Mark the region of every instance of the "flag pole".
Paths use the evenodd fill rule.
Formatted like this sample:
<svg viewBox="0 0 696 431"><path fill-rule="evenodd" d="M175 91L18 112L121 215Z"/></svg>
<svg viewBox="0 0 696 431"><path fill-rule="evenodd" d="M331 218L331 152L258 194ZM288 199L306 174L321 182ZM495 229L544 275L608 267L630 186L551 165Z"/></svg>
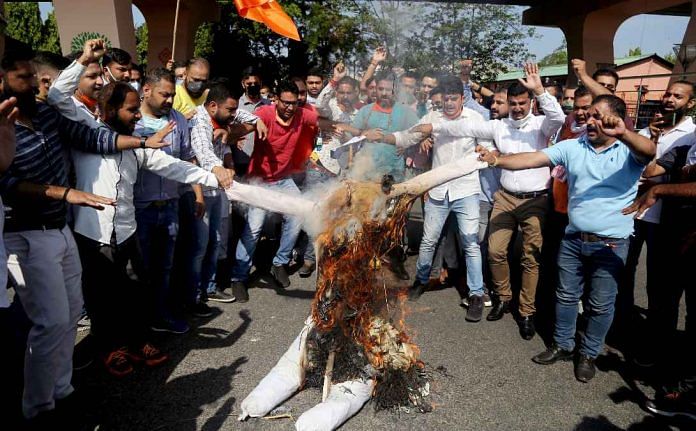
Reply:
<svg viewBox="0 0 696 431"><path fill-rule="evenodd" d="M172 59L176 58L175 57L176 39L176 35L178 24L178 18L180 6L180 0L177 0L175 14L173 33L172 54Z"/></svg>

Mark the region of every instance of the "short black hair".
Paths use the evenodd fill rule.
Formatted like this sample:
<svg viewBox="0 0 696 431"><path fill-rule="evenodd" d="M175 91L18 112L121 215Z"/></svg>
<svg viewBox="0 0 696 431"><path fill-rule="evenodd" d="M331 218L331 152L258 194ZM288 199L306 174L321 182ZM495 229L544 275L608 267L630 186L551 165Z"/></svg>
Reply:
<svg viewBox="0 0 696 431"><path fill-rule="evenodd" d="M373 82L375 82L375 77L373 76L371 77L365 81L365 87L367 87Z"/></svg>
<svg viewBox="0 0 696 431"><path fill-rule="evenodd" d="M684 85L689 87L691 91L691 94L690 99L692 99L696 98L696 84L690 81L684 80L678 80L673 82L670 86L676 84Z"/></svg>
<svg viewBox="0 0 696 431"><path fill-rule="evenodd" d="M275 89L274 93L279 96L284 92L289 92L299 97L299 90L295 82L289 79L282 79L277 85Z"/></svg>
<svg viewBox="0 0 696 431"><path fill-rule="evenodd" d="M28 50L20 49L14 50L6 50L2 59L0 62L0 67L5 71L13 71L18 69L18 64L22 62L30 62L34 56L34 52L30 49Z"/></svg>
<svg viewBox="0 0 696 431"><path fill-rule="evenodd" d="M354 78L347 76L342 77L337 83L337 88L341 85L349 85L354 89L358 88L359 84Z"/></svg>
<svg viewBox="0 0 696 431"><path fill-rule="evenodd" d="M441 78L438 82L438 87L441 87L444 94L455 94L464 95L464 87L461 79L453 75L446 75Z"/></svg>
<svg viewBox="0 0 696 431"><path fill-rule="evenodd" d="M238 97L234 94L228 81L224 80L217 80L212 82L209 89L205 103L207 105L213 102L220 104L225 102L226 100L230 98L238 100Z"/></svg>
<svg viewBox="0 0 696 431"><path fill-rule="evenodd" d="M428 77L436 80L439 82L439 74L431 70L429 71L428 71L422 75L421 79Z"/></svg>
<svg viewBox="0 0 696 431"><path fill-rule="evenodd" d="M502 86L501 86L492 92L495 94L500 94L505 93L506 95L508 91L508 87Z"/></svg>
<svg viewBox="0 0 696 431"><path fill-rule="evenodd" d="M435 95L440 94L445 94L445 92L442 86L439 85L435 87L429 92L429 98L431 98Z"/></svg>
<svg viewBox="0 0 696 431"><path fill-rule="evenodd" d="M131 55L127 52L119 48L107 48L106 52L102 58L102 65L107 66L112 63L116 63L123 66L130 66L132 59Z"/></svg>
<svg viewBox="0 0 696 431"><path fill-rule="evenodd" d="M251 76L255 76L262 80L261 75L262 77L260 70L252 66L249 66L242 71L242 80L246 80L247 79Z"/></svg>
<svg viewBox="0 0 696 431"><path fill-rule="evenodd" d="M200 65L205 67L209 69L210 71L210 63L205 58L199 57L196 57L192 58L187 61L185 66L188 71L192 66L196 65Z"/></svg>
<svg viewBox="0 0 696 431"><path fill-rule="evenodd" d="M619 76L615 70L610 68L600 68L595 71L592 76L592 77L595 81L599 76L605 76L612 77L615 81L617 84L619 81Z"/></svg>
<svg viewBox="0 0 696 431"><path fill-rule="evenodd" d="M396 77L393 73L389 72L382 72L375 77L375 82L377 83L384 80L396 83Z"/></svg>
<svg viewBox="0 0 696 431"><path fill-rule="evenodd" d="M109 112L111 110L117 110L122 107L128 94L132 92L137 94L137 91L128 83L120 81L113 81L102 88L99 94L97 101L100 112L105 113Z"/></svg>
<svg viewBox="0 0 696 431"><path fill-rule="evenodd" d="M68 59L58 54L52 52L46 51L38 51L34 57L32 61L38 66L45 66L50 67L57 70L62 70L66 68L70 65L71 61Z"/></svg>
<svg viewBox="0 0 696 431"><path fill-rule="evenodd" d="M145 79L144 84L153 86L157 84L162 80L175 84L176 78L173 71L162 67L160 67L151 70L146 76Z"/></svg>
<svg viewBox="0 0 696 431"><path fill-rule="evenodd" d="M175 61L172 66L172 70L176 69L177 68L186 67L186 64L183 63L178 61Z"/></svg>
<svg viewBox="0 0 696 431"><path fill-rule="evenodd" d="M409 78L413 79L417 81L419 80L419 76L414 72L409 71L405 71L399 78L399 82L400 81L404 78Z"/></svg>
<svg viewBox="0 0 696 431"><path fill-rule="evenodd" d="M579 86L574 92L574 96L576 99L582 97L589 95L591 95L590 91L584 86Z"/></svg>
<svg viewBox="0 0 696 431"><path fill-rule="evenodd" d="M136 70L142 74L143 74L144 71L142 66L138 64L134 63L131 63L130 70Z"/></svg>
<svg viewBox="0 0 696 431"><path fill-rule="evenodd" d="M531 91L530 91L524 86L521 83L517 82L513 82L507 89L507 95L508 97L512 97L519 96L526 93L529 97L530 99L533 97Z"/></svg>
<svg viewBox="0 0 696 431"><path fill-rule="evenodd" d="M322 70L316 67L313 67L315 68L311 68L307 73L306 76L316 76L322 78L323 81L324 75L324 74Z"/></svg>
<svg viewBox="0 0 696 431"><path fill-rule="evenodd" d="M608 105L612 113L622 119L626 117L626 105L624 101L617 96L604 94L596 97L593 101L593 105L604 102Z"/></svg>

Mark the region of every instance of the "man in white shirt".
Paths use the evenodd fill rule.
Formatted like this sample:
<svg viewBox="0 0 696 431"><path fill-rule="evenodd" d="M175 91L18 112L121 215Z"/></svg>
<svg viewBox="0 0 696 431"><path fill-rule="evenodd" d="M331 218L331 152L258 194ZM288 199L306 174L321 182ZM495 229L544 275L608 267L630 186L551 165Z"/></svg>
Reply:
<svg viewBox="0 0 696 431"><path fill-rule="evenodd" d="M512 298L510 283L510 271L507 257L510 240L519 227L522 231L523 247L521 260L522 272L522 283L519 302L519 317L518 322L521 336L528 341L536 334L534 323L536 289L539 276L539 264L541 255L543 222L548 206L548 184L551 176L548 167L519 171L501 170L501 188L495 195L495 200L490 222L489 251L489 261L497 301L486 320L498 320L509 311L509 303ZM440 136L469 136L484 139L493 139L499 152L505 155L544 149L549 140L563 124L565 116L556 98L545 92L536 64L529 64L525 66L526 79L521 79L508 89L509 118L487 121L457 121L418 126L411 130L432 134L436 139ZM531 111L532 92L546 116L534 116Z"/></svg>
<svg viewBox="0 0 696 431"><path fill-rule="evenodd" d="M469 290L467 321L476 322L480 321L483 309L483 284L481 251L478 242L479 220L479 195L481 191L478 170L439 186L429 191L425 206L423 233L418 258L416 279L409 292L410 299L417 299L422 293L429 280L435 250L445 223L451 211L455 214L458 227L459 239L466 260L467 282ZM427 123L438 124L460 120L468 122L473 121L484 121L482 116L474 111L464 107L464 97L463 86L458 78L454 76L442 77L439 85L443 90L444 107L442 112L430 112L420 120L420 124ZM472 156L477 145L482 145L489 149L493 148L492 141L464 136L454 136L440 135L433 138L433 169L454 160ZM385 136L385 142L396 144L398 148L403 149L418 144L420 135L404 131Z"/></svg>
<svg viewBox="0 0 696 431"><path fill-rule="evenodd" d="M102 211L78 206L73 207L75 223L74 230L83 265L83 291L93 330L103 354L103 361L109 373L120 377L133 372L132 362L142 359L149 365L155 365L167 358L144 339L147 332L145 311L138 306L144 301L133 301L127 292L130 287L134 295L142 294L125 273L128 260L141 261L136 237L135 208L133 202L133 188L140 168L151 170L168 178L184 182L218 186L218 181L215 175L150 147L161 146L162 139L173 129L169 126L149 138L140 138L140 147L107 155L91 154L73 150L72 155L78 188L115 199L118 205L106 208ZM82 56L62 72L49 91L48 100L63 116L94 128L111 127L120 133L131 134L140 116L138 95L129 84L118 82L102 88L99 94L101 118L96 118L84 104L73 97L82 75L92 63L98 62L103 41L87 41ZM123 317L128 309L128 318Z"/></svg>
<svg viewBox="0 0 696 431"><path fill-rule="evenodd" d="M661 267L670 272L673 262L663 260L670 251L665 249L663 229L661 225L662 200L658 201L645 211L637 215L626 264L626 274L617 298L617 324L622 324L627 334L632 330L634 321L630 318L634 303L635 273L643 245L647 246L646 268L647 272L648 316L648 326L651 330L653 342L657 341L663 335L652 330L657 327L649 320L657 311L655 306L663 292L663 281ZM670 85L663 95L659 111L649 126L641 130L639 134L649 138L656 143L656 161L676 147L692 147L696 141L696 126L690 116L686 115L696 104L696 91L693 83L686 81L676 81ZM640 365L647 366L652 365L653 361L651 352L655 351L651 343L650 347L638 352L635 362ZM657 183L669 182L669 175L660 175L645 180L641 188ZM647 347L642 338L635 343Z"/></svg>

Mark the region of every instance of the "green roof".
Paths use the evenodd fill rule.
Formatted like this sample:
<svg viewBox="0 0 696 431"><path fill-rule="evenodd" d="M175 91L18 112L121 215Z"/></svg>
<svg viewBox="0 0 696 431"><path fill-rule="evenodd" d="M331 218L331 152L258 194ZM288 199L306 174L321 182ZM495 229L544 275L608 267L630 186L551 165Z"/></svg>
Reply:
<svg viewBox="0 0 696 431"><path fill-rule="evenodd" d="M560 64L558 65L554 65L542 67L540 69L540 76L543 77L564 76L568 74L568 64ZM502 73L497 76L496 81L509 81L524 77L524 73L522 68L518 68L505 73ZM643 54L643 55L623 57L614 59L614 63L619 66L646 58L657 54Z"/></svg>

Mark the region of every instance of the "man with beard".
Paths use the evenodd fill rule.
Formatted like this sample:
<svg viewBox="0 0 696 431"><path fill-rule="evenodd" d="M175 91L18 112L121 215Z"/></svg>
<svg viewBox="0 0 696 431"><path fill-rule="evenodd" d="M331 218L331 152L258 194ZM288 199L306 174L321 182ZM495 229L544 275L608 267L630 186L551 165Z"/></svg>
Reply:
<svg viewBox="0 0 696 431"><path fill-rule="evenodd" d="M201 219L205 212L205 203L201 187L195 184L193 191L188 187L180 187L178 182L161 178L158 174L140 170L136 184L134 199L136 210L137 231L143 256L144 268L141 268L141 276L146 276L154 289L154 317L151 328L156 331L184 334L190 328L185 321L174 316L173 303L170 287L170 276L174 260L174 251L178 231L180 206L182 211ZM175 130L165 138L168 145L161 150L176 158L196 163L195 154L190 144L188 125L186 118L172 107L175 96L175 78L172 72L163 68L152 70L147 76L143 89L143 102L140 108L142 114L135 128L136 135L146 137L151 136L171 122L175 123ZM193 265L193 256L200 252L189 250L188 258L183 260L182 265ZM222 170L215 173L223 178L223 182L229 184L231 177L226 171ZM198 76L199 71L195 65L186 77Z"/></svg>
<svg viewBox="0 0 696 431"><path fill-rule="evenodd" d="M227 233L223 226L229 219L229 205L225 194L216 188L205 187L203 191L206 209L205 216L196 220L195 227L199 244L196 248L199 252L194 258L193 280L190 287L195 287L186 298L186 302L193 306L195 315L203 318L212 314L205 302L209 300L220 302L233 302L236 298L215 286L216 267L218 259L220 241L227 239ZM226 127L232 123L245 125L252 130L256 128L256 124L261 122L255 115L238 109L238 104L226 83L215 83L210 87L205 104L196 108L196 113L189 123L191 134L191 145L202 168L213 173L225 173L225 166L233 166L230 147L219 138L215 139L214 130ZM235 172L231 170L227 172L233 176ZM264 131L259 134L265 137Z"/></svg>
<svg viewBox="0 0 696 431"><path fill-rule="evenodd" d="M104 82L107 83L117 81L126 82L130 82L131 57L129 53L119 48L108 48L102 59L102 70Z"/></svg>
<svg viewBox="0 0 696 431"><path fill-rule="evenodd" d="M569 188L569 224L562 242L558 260L560 282L557 288L556 319L552 346L532 359L535 363L546 365L572 359L575 343L578 302L585 292L588 296L589 315L587 327L581 337L575 368L576 380L586 383L596 374L595 360L602 351L605 337L612 322L618 283L624 267L628 250L628 239L633 229L632 217L621 214L622 209L631 204L637 193L637 181L645 167L654 156L656 147L649 139L628 130L622 119L625 115L625 103L616 96L604 95L595 99L588 113L587 133L577 139L567 140L540 151L499 156L491 152L481 151L481 160L509 171L515 171L562 165L567 169ZM590 280L589 290L585 291L585 280Z"/></svg>
<svg viewBox="0 0 696 431"><path fill-rule="evenodd" d="M617 315L621 312L630 313L634 304L635 274L643 245L647 246L647 257L646 261L647 279L646 285L648 297L648 327L652 342L656 343L664 335L659 331L653 331L657 328L653 314L658 313L659 296L663 295L664 283L661 268L672 267L672 262L663 258L669 253L664 242L665 232L662 230L671 228L661 223L662 202L659 200L645 211L637 214L626 265L626 274L619 297ZM696 91L693 83L686 81L674 81L663 94L659 110L649 126L638 133L649 138L656 144L656 159L660 159L674 148L693 146L696 141L695 131L696 127L691 117L686 115L696 104ZM654 364L655 354L660 350L655 350L656 344L648 346L643 346L635 360L639 365L648 366ZM644 189L652 185L669 181L669 175L658 175L645 180L640 187ZM627 329L632 327L628 321ZM628 317L624 313L621 317Z"/></svg>
<svg viewBox="0 0 696 431"><path fill-rule="evenodd" d="M141 145L140 139L121 135L111 130L95 130L67 119L46 104L38 103L35 98L36 80L35 69L30 61L31 52L6 52L2 62L2 69L6 72L1 81L2 98L16 98L18 111L14 127L16 135L17 156L0 179L0 193L4 202L13 209L6 214L4 239L8 253L16 255L26 283L26 288L17 291L24 309L32 323L27 342L24 373L23 415L35 426L50 424L56 401L71 395L72 359L77 324L82 308L81 276L82 268L73 236L66 224L67 203L73 204L74 208L91 207L102 210L113 209L114 200L75 189L69 186L63 149L68 146L85 151L108 154ZM155 138L145 144L158 145Z"/></svg>
<svg viewBox="0 0 696 431"><path fill-rule="evenodd" d="M323 83L323 74L318 68L314 68L309 71L304 82L306 86L307 93L307 97L306 101L311 105L317 105L317 100L324 86Z"/></svg>
<svg viewBox="0 0 696 431"><path fill-rule="evenodd" d="M543 239L542 228L548 206L548 184L550 176L547 166L518 172L503 169L501 173L501 188L495 195L490 222L489 249L489 262L498 301L488 315L487 320L500 320L509 310L512 297L508 259L508 247L513 234L519 227L522 231L523 247L521 260L522 272L522 283L520 295L518 324L522 339L529 340L536 334L534 322L536 292L539 275L539 264ZM460 120L432 125L424 124L412 129L425 134L467 136L494 140L497 148L501 153L512 154L524 151L538 151L547 147L547 142L562 125L565 117L556 99L544 91L536 64L527 64L525 68L526 78L512 85L507 92L510 118L485 122ZM534 116L531 111L532 92L546 114L545 116Z"/></svg>
<svg viewBox="0 0 696 431"><path fill-rule="evenodd" d="M478 237L479 198L480 188L478 170L430 190L425 205L423 232L416 268L416 279L409 291L410 299L417 299L422 293L428 282L436 246L439 240L444 225L450 212L454 213L457 222L459 239L466 261L466 277L469 293L466 320L472 322L480 321L483 308L483 294L482 263ZM463 107L464 102L463 87L460 80L453 75L441 79L440 86L443 90L444 107L442 112L431 112L421 119L420 123L438 123L458 120L467 121L484 121L480 114ZM432 145L434 168L474 153L474 149L480 144L492 150L492 142L469 137L435 136ZM403 131L384 136L384 142L395 145L399 148L407 148L420 143L419 135Z"/></svg>
<svg viewBox="0 0 696 431"><path fill-rule="evenodd" d="M318 112L320 116L339 123L351 123L357 113L356 104L358 102L357 83L354 79L347 76L347 69L343 63L338 63L334 68L332 79L329 82L324 88L317 99L316 106Z"/></svg>
<svg viewBox="0 0 696 431"><path fill-rule="evenodd" d="M387 52L386 47L380 46L375 51L366 70L361 79L360 88L361 93L366 95L365 103L368 104L375 103L378 97L377 92L377 83L374 77L374 75L379 65L387 59Z"/></svg>
<svg viewBox="0 0 696 431"><path fill-rule="evenodd" d="M397 183L403 181L405 176L405 161L403 155L398 152L396 147L383 141L385 135L408 129L418 121L417 116L413 110L402 104L395 103L395 92L396 84L394 76L389 74L384 74L376 78L378 97L377 102L365 106L359 110L351 125L355 136L363 135L367 142L360 151L358 159L371 165L360 180L381 181L386 174L392 176ZM403 265L400 247L395 247L390 259L390 268L397 277L403 280L408 280L409 276ZM365 166L355 166L351 168L360 171L365 171Z"/></svg>
<svg viewBox="0 0 696 431"><path fill-rule="evenodd" d="M176 94L174 98L173 108L183 114L189 120L195 113L196 107L202 105L206 99L206 88L210 72L210 66L208 61L203 58L193 58L186 63L186 74L182 85L176 85Z"/></svg>
<svg viewBox="0 0 696 431"><path fill-rule="evenodd" d="M92 209L74 207L76 237L84 263L83 288L87 307L104 365L111 374L121 376L132 373L133 354L139 353L150 359L146 364L154 365L161 353L145 340L148 310L142 308L143 301L132 301L133 296L142 296L142 289L132 283L125 273L127 261L132 260L137 264L141 260L136 234L135 208L133 202L134 186L140 169L146 169L176 181L216 186L215 176L191 164L172 157L161 151L155 151L148 148L159 148L169 144L161 142L172 129L172 124L148 138L136 138L136 145L130 146L131 150L109 155L90 154L80 151L72 151L77 184L87 190L116 199L117 210L109 208L96 214ZM101 118L96 118L86 112L82 105L70 96L84 83L84 76L99 59L103 45L102 40L87 41L82 56L61 74L49 92L49 100L63 115L95 129L106 130L113 129L119 133L132 134L136 124L141 118L139 97L132 87L124 83L112 84L100 107ZM122 312L126 309L134 312L124 321ZM220 175L220 184L228 186L224 175ZM134 295L122 292L130 288L134 289Z"/></svg>
<svg viewBox="0 0 696 431"><path fill-rule="evenodd" d="M272 190L276 190L291 194L299 194L299 190L292 179L292 174L297 173L296 153L307 146L311 149L316 133L318 116L315 111L298 107L299 90L296 84L288 80L283 80L276 90L278 100L276 106L266 106L257 110L256 114L266 125L269 131L266 138L257 137L254 143L254 148L248 173L250 178L262 181L261 186ZM236 261L232 270L232 292L238 302L247 302L249 298L246 285L249 275L255 250L264 222L267 211L250 206L247 213L247 221L236 249ZM296 217L284 215L280 244L273 261L271 273L282 289L288 287L290 282L286 267L291 257L292 251L300 231L300 222Z"/></svg>

